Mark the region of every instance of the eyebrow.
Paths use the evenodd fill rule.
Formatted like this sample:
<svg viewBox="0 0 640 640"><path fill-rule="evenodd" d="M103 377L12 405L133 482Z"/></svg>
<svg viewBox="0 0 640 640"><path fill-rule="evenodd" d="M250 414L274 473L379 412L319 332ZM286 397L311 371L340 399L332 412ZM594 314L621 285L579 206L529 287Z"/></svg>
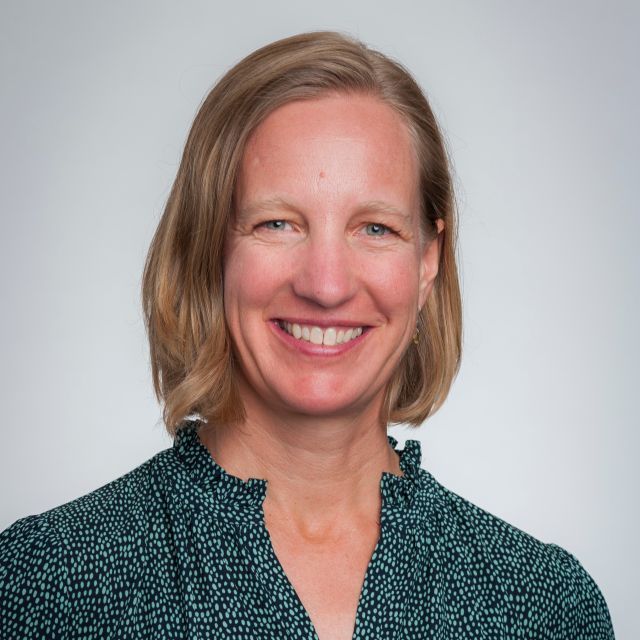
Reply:
<svg viewBox="0 0 640 640"><path fill-rule="evenodd" d="M371 200L373 201L368 201L358 206L357 213L371 212L376 213L388 214L400 217L409 220L411 217L409 213L383 201L377 200Z"/></svg>
<svg viewBox="0 0 640 640"><path fill-rule="evenodd" d="M299 212L299 210L295 205L280 197L272 197L250 203L238 211L238 217L242 219L263 210L270 210L277 209L294 212ZM396 216L408 220L411 218L410 214L386 202L379 200L370 200L357 205L355 213L360 214L368 212L386 214Z"/></svg>
<svg viewBox="0 0 640 640"><path fill-rule="evenodd" d="M284 199L279 197L273 197L253 202L238 210L237 214L238 218L242 219L263 210L280 209L294 212L298 210L295 206Z"/></svg>

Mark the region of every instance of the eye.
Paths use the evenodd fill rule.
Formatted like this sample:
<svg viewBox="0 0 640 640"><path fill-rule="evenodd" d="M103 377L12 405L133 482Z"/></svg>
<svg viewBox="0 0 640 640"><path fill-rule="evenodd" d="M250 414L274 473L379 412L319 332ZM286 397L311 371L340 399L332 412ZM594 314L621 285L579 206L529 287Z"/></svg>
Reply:
<svg viewBox="0 0 640 640"><path fill-rule="evenodd" d="M393 230L385 225L378 223L370 223L365 226L367 235L381 237L390 234L394 233Z"/></svg>
<svg viewBox="0 0 640 640"><path fill-rule="evenodd" d="M286 225L289 224L285 221L276 219L277 220L269 220L261 223L257 225L257 228L264 228L268 230L279 231L284 230Z"/></svg>

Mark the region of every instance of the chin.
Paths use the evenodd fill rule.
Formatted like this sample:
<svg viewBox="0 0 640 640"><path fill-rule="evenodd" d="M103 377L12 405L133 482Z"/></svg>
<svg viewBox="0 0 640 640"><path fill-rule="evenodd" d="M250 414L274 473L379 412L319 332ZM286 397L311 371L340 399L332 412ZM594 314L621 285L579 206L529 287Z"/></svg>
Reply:
<svg viewBox="0 0 640 640"><path fill-rule="evenodd" d="M290 412L318 418L325 417L336 417L340 415L348 415L354 413L361 413L373 404L372 397L338 397L334 394L320 393L316 394L298 390L295 397L279 394L281 407Z"/></svg>

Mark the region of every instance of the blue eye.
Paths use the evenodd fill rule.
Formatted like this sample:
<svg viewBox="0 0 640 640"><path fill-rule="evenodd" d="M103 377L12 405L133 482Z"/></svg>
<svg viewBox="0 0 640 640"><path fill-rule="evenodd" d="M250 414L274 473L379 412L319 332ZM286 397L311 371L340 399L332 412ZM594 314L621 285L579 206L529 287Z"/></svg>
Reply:
<svg viewBox="0 0 640 640"><path fill-rule="evenodd" d="M391 229L385 225L377 223L371 223L366 226L367 234L371 236L376 236L381 237L390 233L393 233Z"/></svg>
<svg viewBox="0 0 640 640"><path fill-rule="evenodd" d="M287 223L283 220L271 220L264 222L259 225L264 227L270 230L276 230L276 231L284 229Z"/></svg>

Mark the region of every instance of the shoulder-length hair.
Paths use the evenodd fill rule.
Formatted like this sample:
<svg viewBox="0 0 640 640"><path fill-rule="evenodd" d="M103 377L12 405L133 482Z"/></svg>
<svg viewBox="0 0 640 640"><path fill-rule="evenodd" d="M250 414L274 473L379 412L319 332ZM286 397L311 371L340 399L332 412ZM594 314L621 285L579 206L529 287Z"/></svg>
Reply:
<svg viewBox="0 0 640 640"><path fill-rule="evenodd" d="M451 173L443 139L426 97L404 66L353 38L337 32L319 31L284 38L254 51L227 72L207 95L193 122L174 183L146 259L142 285L143 312L149 340L154 389L159 402L164 402L163 419L172 436L188 416L195 414L212 424L241 422L245 414L236 384L237 363L223 309L223 246L233 212L234 190L244 148L250 134L273 110L292 101L318 98L329 93L358 93L373 96L390 105L404 120L412 137L418 162L423 231L434 233L436 219L443 220L439 269L431 292L418 317L419 340L408 347L387 388L381 421L419 425L443 404L459 367L462 335L461 300L455 256L457 224Z"/></svg>

